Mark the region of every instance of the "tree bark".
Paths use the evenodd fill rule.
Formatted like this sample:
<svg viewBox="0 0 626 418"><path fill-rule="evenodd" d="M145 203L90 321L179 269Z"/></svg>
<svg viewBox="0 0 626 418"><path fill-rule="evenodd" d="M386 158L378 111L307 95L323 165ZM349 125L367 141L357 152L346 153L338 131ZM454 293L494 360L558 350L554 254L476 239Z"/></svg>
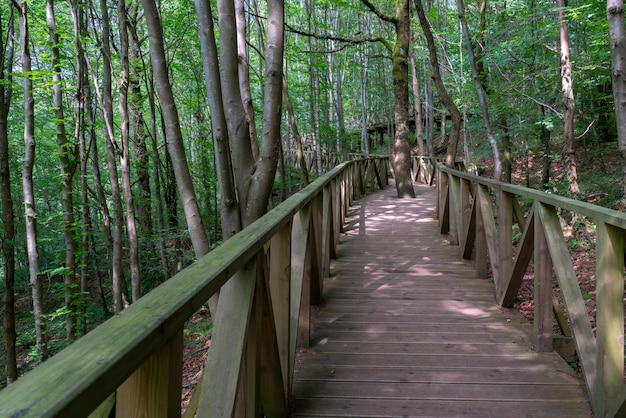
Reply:
<svg viewBox="0 0 626 418"><path fill-rule="evenodd" d="M126 210L126 230L128 238L129 262L131 277L132 302L137 301L141 295L141 281L139 255L139 245L138 241L134 201L131 183L130 160L130 120L128 106L130 72L129 57L129 41L126 5L126 0L118 0L118 19L120 43L120 56L121 78L118 82L119 96L118 108L120 121L121 146L120 162L122 177L122 188Z"/></svg>
<svg viewBox="0 0 626 418"><path fill-rule="evenodd" d="M383 20L391 23L395 26L396 34L396 42L391 49L392 55L392 74L394 90L395 108L394 114L395 126L395 134L392 152L392 164L398 198L415 198L411 173L410 142L410 132L408 124L409 117L408 82L408 60L410 33L409 0L395 0L396 12L395 17L384 16L369 0L362 0L362 3Z"/></svg>
<svg viewBox="0 0 626 418"><path fill-rule="evenodd" d="M308 171L304 157L303 151L302 138L299 132L293 107L288 91L287 81L285 77L283 77L283 94L289 125L291 127L296 145L296 159L304 180L304 185L308 185L310 182Z"/></svg>
<svg viewBox="0 0 626 418"><path fill-rule="evenodd" d="M63 212L63 226L65 246L65 271L64 275L65 289L65 304L68 311L66 330L68 340L76 340L77 313L76 264L76 242L74 228L74 211L72 199L72 187L75 164L70 158L73 151L72 146L67 139L65 124L63 100L63 81L61 75L61 59L58 34L53 0L46 0L46 19L50 36L52 65L53 71L52 79L53 89L53 107L56 126L57 147L59 155L61 180L61 204Z"/></svg>
<svg viewBox="0 0 626 418"><path fill-rule="evenodd" d="M105 0L101 0L102 24L103 34L101 44L103 59L103 75L101 99L101 107L103 119L105 123L105 132L106 136L105 145L107 163L111 188L111 195L113 211L112 252L112 280L114 313L119 314L124 308L124 283L122 266L123 212L117 167L117 158L116 154L121 149L114 138L113 125L112 84L112 69L110 45L109 41L110 31L108 7Z"/></svg>
<svg viewBox="0 0 626 418"><path fill-rule="evenodd" d="M474 53L474 48L472 44L471 37L465 14L465 8L463 0L457 0L457 6L462 29L467 46L467 50L475 89L480 107L483 123L487 137L491 145L494 159L494 169L493 178L498 181L501 181L502 166L498 144L492 132L488 104L487 95L480 79L481 74L479 73Z"/></svg>
<svg viewBox="0 0 626 418"><path fill-rule="evenodd" d="M132 123L132 141L134 148L138 193L135 203L137 219L140 231L145 235L153 235L152 220L152 193L150 183L149 159L150 155L147 148L145 122L143 112L144 96L141 87L141 80L146 74L140 47L140 41L137 31L138 20L142 18L139 15L139 5L133 4L132 8L128 10L129 14L128 22L130 34L129 40L130 44L129 59L130 57L129 80L130 94L129 98L130 116Z"/></svg>
<svg viewBox="0 0 626 418"><path fill-rule="evenodd" d="M445 165L449 167L454 167L454 163L456 158L461 126L461 115L456 105L448 93L444 85L441 77L439 61L437 56L437 52L430 24L427 19L425 13L421 0L414 0L420 24L426 39L429 52L429 58L432 70L432 77L441 100L450 114L452 121L452 125L446 155Z"/></svg>
<svg viewBox="0 0 626 418"><path fill-rule="evenodd" d="M626 31L624 23L624 0L607 0L607 17L609 24L609 30L611 54L612 82L619 149L622 160L622 178L624 190L624 194L626 197Z"/></svg>
<svg viewBox="0 0 626 418"><path fill-rule="evenodd" d="M567 0L558 0L558 17L560 33L561 65L561 80L563 96L563 102L565 109L563 120L563 159L565 163L569 186L569 191L574 196L580 194L580 191L577 180L577 169L575 157L574 143L574 113L575 107L573 85L572 65L570 57L569 39L566 14Z"/></svg>
<svg viewBox="0 0 626 418"><path fill-rule="evenodd" d="M5 99L5 65L6 61L4 40L0 33L0 192L3 228L3 234L1 243L4 275L3 316L4 341L7 376L7 385L18 379L16 344L17 339L15 319L15 293L14 289L15 275L15 241L16 233L9 161L9 148L7 119L9 103ZM1 18L0 20L0 32L2 31Z"/></svg>
<svg viewBox="0 0 626 418"><path fill-rule="evenodd" d="M198 21L198 27L201 45L205 78L205 86L211 112L211 123L221 197L220 208L222 235L224 242L241 230L241 218L234 179L228 129L223 101L220 72L218 62L218 52L215 37L212 13L209 0L195 0L195 4Z"/></svg>
<svg viewBox="0 0 626 418"><path fill-rule="evenodd" d="M250 141L252 153L252 159L257 160L259 153L259 147L254 114L254 110L250 85L249 64L246 40L247 36L247 27L245 13L245 6L243 0L235 0L234 2L237 33L237 40L238 66L240 93L245 114L248 125Z"/></svg>
<svg viewBox="0 0 626 418"><path fill-rule="evenodd" d="M149 35L150 53L156 87L161 106L166 129L167 145L172 161L178 189L182 202L188 229L196 257L199 258L208 253L210 249L209 240L203 226L191 176L185 152L179 118L169 78L165 53L161 20L154 0L142 0Z"/></svg>
<svg viewBox="0 0 626 418"><path fill-rule="evenodd" d="M418 152L420 156L426 156L424 146L423 123L422 108L419 91L419 81L414 53L411 49L410 56L410 62L412 78L413 96L414 112L416 131L416 136L418 148Z"/></svg>

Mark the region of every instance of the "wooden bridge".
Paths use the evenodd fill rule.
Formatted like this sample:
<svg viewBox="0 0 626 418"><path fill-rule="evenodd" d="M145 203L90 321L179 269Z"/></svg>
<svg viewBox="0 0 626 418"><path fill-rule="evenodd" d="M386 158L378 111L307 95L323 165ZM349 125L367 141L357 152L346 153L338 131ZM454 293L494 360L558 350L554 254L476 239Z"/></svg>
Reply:
<svg viewBox="0 0 626 418"><path fill-rule="evenodd" d="M274 209L270 213L0 393L0 417L108 416L113 404L117 417L346 416L533 416L625 416L624 361L624 239L626 215L595 206L473 176L418 158L414 170L416 180L430 185L418 186L416 200L398 200L391 189L380 191L388 182L388 159L374 158L344 163ZM592 218L596 231L597 328L592 330L556 211L571 212ZM220 289L220 301L204 375L186 412L181 410L183 328L186 320ZM513 304L530 260L534 259L535 318L532 327L507 307ZM561 330L559 339L574 343L582 371L580 378L553 352L553 317ZM555 309L553 285L558 283L565 312ZM512 236L513 224L523 233L518 243Z"/></svg>

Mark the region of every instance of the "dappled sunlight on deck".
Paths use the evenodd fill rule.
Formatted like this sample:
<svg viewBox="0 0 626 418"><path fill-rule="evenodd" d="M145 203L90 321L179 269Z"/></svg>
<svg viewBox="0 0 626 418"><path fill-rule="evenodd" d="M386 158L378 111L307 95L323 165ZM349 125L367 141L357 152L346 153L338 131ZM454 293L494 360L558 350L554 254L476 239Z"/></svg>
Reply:
<svg viewBox="0 0 626 418"><path fill-rule="evenodd" d="M533 352L528 332L528 324L518 313L499 308L495 302L493 283L477 278L472 264L457 257L459 249L450 245L437 231L434 189L424 186L416 186L417 199L396 199L392 188L364 197L349 211L346 225L329 278L324 281L324 301L315 314L310 346L299 365L294 384L294 416L357 416L386 417L399 416L550 417L554 416L589 417L590 410L580 381L557 355Z"/></svg>

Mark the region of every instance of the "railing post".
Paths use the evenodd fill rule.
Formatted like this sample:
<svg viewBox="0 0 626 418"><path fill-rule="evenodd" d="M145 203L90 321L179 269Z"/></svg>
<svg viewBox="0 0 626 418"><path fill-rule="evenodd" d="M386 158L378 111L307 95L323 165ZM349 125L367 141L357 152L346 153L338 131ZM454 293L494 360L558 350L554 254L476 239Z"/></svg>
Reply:
<svg viewBox="0 0 626 418"><path fill-rule="evenodd" d="M182 390L182 366L183 344L183 333L182 329L173 335L169 341L162 346L119 387L116 392L116 409L115 413L117 417L181 417L180 401Z"/></svg>
<svg viewBox="0 0 626 418"><path fill-rule="evenodd" d="M468 236L468 229L471 222L471 207L470 184L469 180L462 178L460 185L460 198L461 220L460 225L458 226L460 238L460 245L463 252ZM472 236L475 236L473 230L472 232Z"/></svg>
<svg viewBox="0 0 626 418"><path fill-rule="evenodd" d="M290 278L291 274L291 238L292 222L289 223L283 227L272 237L270 247L270 265L269 284L276 330L276 335L284 384L285 398L288 399L290 395L289 376L289 364L290 352L289 348L290 328L290 310L291 282Z"/></svg>
<svg viewBox="0 0 626 418"><path fill-rule="evenodd" d="M323 283L322 272L323 262L322 257L323 245L322 241L323 223L323 194L319 194L312 200L311 227L309 234L309 251L311 263L310 264L310 292L311 304L319 305L322 301L322 295Z"/></svg>
<svg viewBox="0 0 626 418"><path fill-rule="evenodd" d="M498 186L499 199L500 207L498 208L499 252L499 262L498 277L493 279L497 280L496 288L498 292L496 299L501 301L511 274L513 251L512 238L513 216L513 202L514 196L502 190L502 188Z"/></svg>
<svg viewBox="0 0 626 418"><path fill-rule="evenodd" d="M534 319L533 323L534 327L535 347L537 352L549 352L553 350L552 335L553 322L552 303L552 263L545 235L543 222L540 216L536 216L534 224L534 271L535 275L534 282ZM535 212L540 203L535 203Z"/></svg>
<svg viewBox="0 0 626 418"><path fill-rule="evenodd" d="M624 306L623 302L624 288L624 230L601 222L597 222L596 263L596 292L597 356L597 364L598 368L595 397L596 415L603 416L612 405L624 387Z"/></svg>
<svg viewBox="0 0 626 418"><path fill-rule="evenodd" d="M474 203L476 215L475 223L476 227L475 240L476 262L476 278L487 278L488 270L488 248L484 218L484 212L481 207L479 191L481 184L475 184L475 191Z"/></svg>
<svg viewBox="0 0 626 418"><path fill-rule="evenodd" d="M291 280L289 350L290 355L289 362L289 382L290 388L292 382L296 350L298 346L308 346L309 340L310 281L310 252L308 246L309 241L308 237L309 233L311 212L311 203L304 207L294 216L291 239Z"/></svg>
<svg viewBox="0 0 626 418"><path fill-rule="evenodd" d="M461 217L460 186L460 178L453 175L448 175L448 186L449 192L448 196L449 202L449 240L451 245L459 245L461 232L462 231L461 224L462 224Z"/></svg>

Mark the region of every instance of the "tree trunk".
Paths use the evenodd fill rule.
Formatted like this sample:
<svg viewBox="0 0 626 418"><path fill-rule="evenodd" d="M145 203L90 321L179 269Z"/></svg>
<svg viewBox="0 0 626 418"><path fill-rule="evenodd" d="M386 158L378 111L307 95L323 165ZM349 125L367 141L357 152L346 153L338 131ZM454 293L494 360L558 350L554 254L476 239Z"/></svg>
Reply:
<svg viewBox="0 0 626 418"><path fill-rule="evenodd" d="M414 112L416 131L416 136L418 148L418 152L420 156L425 156L424 141L422 115L422 107L419 93L419 81L414 53L411 49L410 56L410 62L412 78Z"/></svg>
<svg viewBox="0 0 626 418"><path fill-rule="evenodd" d="M105 125L106 140L105 146L111 191L111 195L113 210L113 221L112 242L113 246L112 257L112 280L114 313L119 314L124 308L124 283L122 266L123 212L117 167L117 158L116 154L121 149L115 140L113 128L112 81L112 68L109 38L110 34L108 7L105 0L101 0L102 24L103 34L101 44L103 56L103 77L101 99L101 108Z"/></svg>
<svg viewBox="0 0 626 418"><path fill-rule="evenodd" d="M145 71L141 54L139 37L137 31L138 20L142 18L139 15L139 5L134 4L129 13L130 47L129 55L130 61L129 75L130 93L129 102L132 125L132 131L134 148L138 193L135 203L137 219L140 231L145 235L153 235L152 220L152 195L150 183L149 160L150 155L147 148L145 124L143 113L143 105L144 99L141 87L141 80L144 75Z"/></svg>
<svg viewBox="0 0 626 418"><path fill-rule="evenodd" d="M61 204L63 212L63 224L65 247L65 272L64 276L65 288L65 304L68 311L66 331L68 340L76 340L77 310L77 301L78 293L76 287L76 244L74 228L74 218L72 196L73 192L72 188L75 156L71 160L72 145L68 142L66 133L63 103L63 81L61 75L59 37L55 17L53 0L46 0L46 18L51 44L53 73L52 77L53 89L53 107L56 124L57 150L59 154L61 181Z"/></svg>
<svg viewBox="0 0 626 418"><path fill-rule="evenodd" d="M609 26L613 92L619 149L622 160L622 178L624 190L624 194L626 197L626 31L624 23L624 4L623 0L607 0L607 15Z"/></svg>
<svg viewBox="0 0 626 418"><path fill-rule="evenodd" d="M247 198L247 209L242 224L246 226L266 213L276 171L280 152L282 103L283 62L284 44L284 4L282 0L268 0L267 8L267 23L265 59L265 71L263 97L263 108L261 145L255 171L252 175L251 184Z"/></svg>
<svg viewBox="0 0 626 418"><path fill-rule="evenodd" d="M4 42L2 35L2 27L0 18L0 190L3 230L2 243L1 241L4 279L3 314L4 341L7 376L7 385L18 379L16 344L17 340L15 318L15 294L14 290L15 274L15 242L16 232L10 176L9 155L9 142L7 121L9 104L5 99L5 64L7 60Z"/></svg>
<svg viewBox="0 0 626 418"><path fill-rule="evenodd" d="M395 134L392 152L392 164L398 198L415 198L411 173L410 144L410 132L408 124L409 117L408 82L408 60L410 33L409 0L395 0L396 14L394 18L386 16L376 9L369 0L362 0L362 3L383 20L394 24L396 31L396 41L393 47L383 42L387 49L391 49L392 55L392 73L394 92L395 109L394 113L395 125Z"/></svg>
<svg viewBox="0 0 626 418"><path fill-rule="evenodd" d="M198 27L201 45L205 78L205 86L211 112L211 122L217 169L221 195L220 209L222 234L224 242L241 230L241 218L232 168L228 129L223 101L220 72L218 61L218 52L215 37L213 18L209 0L195 0L195 4L198 21Z"/></svg>
<svg viewBox="0 0 626 418"><path fill-rule="evenodd" d="M131 183L130 161L130 127L130 121L128 109L128 93L130 76L129 53L129 42L126 5L126 0L118 0L118 18L120 41L120 56L121 78L118 82L119 96L119 110L121 141L122 146L120 158L120 162L122 177L122 187L126 210L126 228L128 239L129 254L128 254L131 276L132 302L137 301L141 295L141 281L139 255L139 247L136 224L135 209Z"/></svg>
<svg viewBox="0 0 626 418"><path fill-rule="evenodd" d="M80 272L80 298L81 302L80 325L78 330L83 336L87 331L87 311L86 296L88 292L89 271L91 262L90 251L90 238L92 234L88 184L87 179L88 155L85 133L85 102L86 98L85 89L88 82L86 71L86 64L83 40L86 36L86 23L83 10L79 5L77 0L70 0L70 4L74 33L74 42L76 53L76 75L74 144L78 144L79 150L81 215Z"/></svg>
<svg viewBox="0 0 626 418"><path fill-rule="evenodd" d="M471 41L471 37L465 14L465 8L463 0L457 0L457 7L461 24L467 47L468 54L474 85L481 110L482 119L486 134L492 148L492 152L494 159L494 169L493 178L498 181L501 181L502 166L498 144L492 132L491 127L487 96L486 92L480 79L481 74L479 73L474 53L474 48Z"/></svg>
<svg viewBox="0 0 626 418"><path fill-rule="evenodd" d="M167 145L172 161L178 189L182 202L188 229L196 257L199 258L208 253L210 249L209 240L203 227L199 209L189 168L187 163L178 113L169 79L163 39L163 32L160 17L154 0L142 0L147 25L149 34L150 52L155 81L166 129Z"/></svg>
<svg viewBox="0 0 626 418"><path fill-rule="evenodd" d="M444 85L441 77L439 61L437 56L437 52L429 21L427 20L421 0L415 0L415 4L420 24L426 39L429 52L430 63L432 70L432 77L435 84L441 100L450 114L452 121L452 125L446 155L446 159L445 164L449 167L454 167L457 152L457 148L460 135L461 121L461 115L456 105L448 93Z"/></svg>
<svg viewBox="0 0 626 418"><path fill-rule="evenodd" d="M303 153L302 138L299 132L292 103L289 96L286 77L283 77L283 93L287 116L288 116L289 126L291 127L296 145L296 159L301 171L304 181L304 185L308 185L310 182L308 171Z"/></svg>
<svg viewBox="0 0 626 418"><path fill-rule="evenodd" d="M577 181L577 171L574 146L574 110L575 106L573 86L572 65L570 58L568 30L566 15L567 0L558 0L558 17L560 32L561 66L561 77L563 97L563 102L565 109L564 115L563 136L563 157L568 178L570 193L575 196L581 193Z"/></svg>
<svg viewBox="0 0 626 418"><path fill-rule="evenodd" d="M247 30L244 0L234 0L235 11L235 15L237 31L237 43L239 82L241 97L248 126L253 159L256 160L259 154L259 147L254 114L254 110L250 85L249 64L246 40Z"/></svg>

